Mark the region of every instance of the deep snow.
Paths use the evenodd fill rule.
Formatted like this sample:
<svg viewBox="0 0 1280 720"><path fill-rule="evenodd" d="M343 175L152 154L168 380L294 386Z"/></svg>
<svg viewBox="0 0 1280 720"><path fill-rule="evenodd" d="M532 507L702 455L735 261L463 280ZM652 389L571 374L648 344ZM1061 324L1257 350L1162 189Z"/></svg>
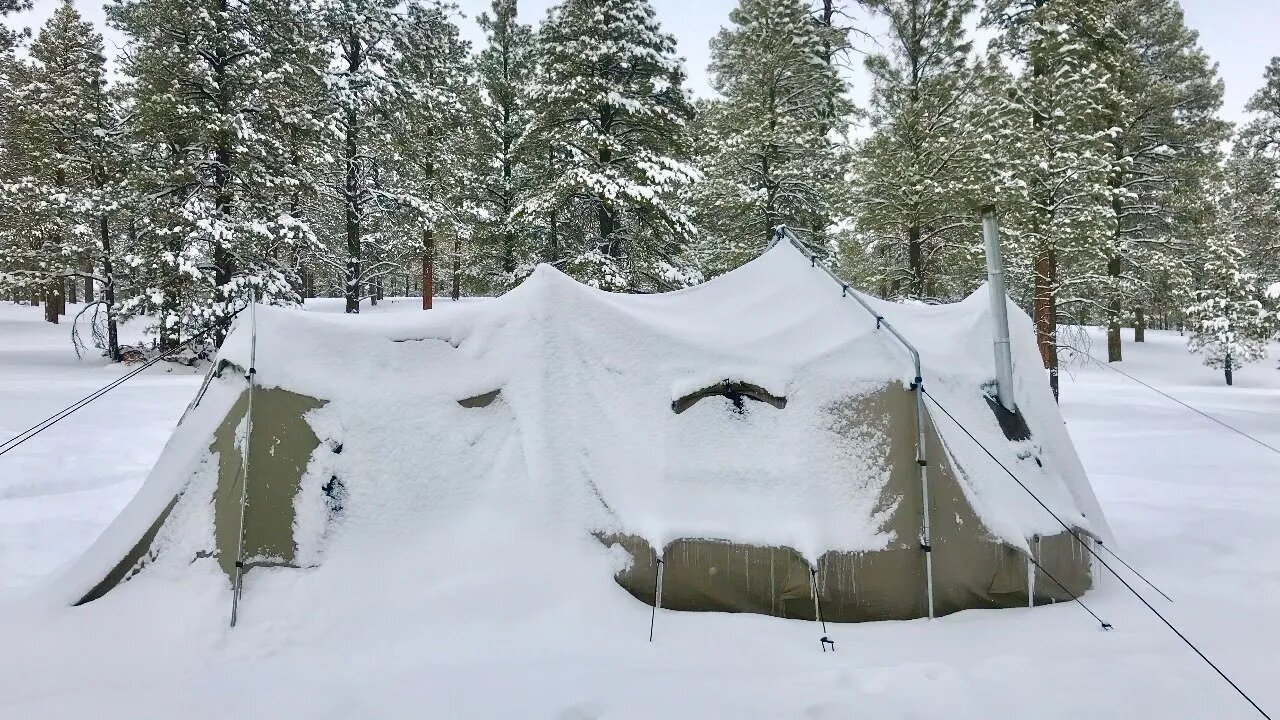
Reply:
<svg viewBox="0 0 1280 720"><path fill-rule="evenodd" d="M1103 634L1077 606L966 612L939 620L833 626L838 653L820 654L813 624L754 616L660 613L655 645L646 644L649 608L603 585L585 590L548 586L519 598L499 592L512 582L533 588L547 559L536 546L428 552L413 547L378 549L403 560L404 575L388 578L363 571L359 555L327 558L346 567L345 583L382 585L387 603L358 623L335 621L356 616L340 584L288 608L258 604L235 631L225 630L227 593L184 589L164 582L131 583L81 610L35 611L0 601L0 717L545 717L563 718L736 717L844 718L849 717L1251 717L1252 711L1109 577L1085 600L1117 629ZM1159 606L1265 706L1280 707L1280 691L1273 686L1280 630L1272 609L1280 603L1280 488L1275 481L1280 459L1104 368L1084 366L1063 378L1063 414L1124 554L1177 601ZM201 379L185 371L147 373L0 460L0 586L27 585L82 552L134 492ZM0 303L0 430L9 437L114 376L120 370L74 360L64 327L43 324L37 310ZM1185 351L1176 333L1150 333L1146 345L1126 344L1126 370L1273 444L1280 442L1280 421L1270 409L1280 397L1280 377L1269 360L1243 370L1232 389ZM512 578L466 562L494 551L508 553L523 577ZM396 621L419 606L432 609L411 625ZM416 299L380 306L379 310L414 309ZM289 584L291 578L279 574L262 582Z"/></svg>

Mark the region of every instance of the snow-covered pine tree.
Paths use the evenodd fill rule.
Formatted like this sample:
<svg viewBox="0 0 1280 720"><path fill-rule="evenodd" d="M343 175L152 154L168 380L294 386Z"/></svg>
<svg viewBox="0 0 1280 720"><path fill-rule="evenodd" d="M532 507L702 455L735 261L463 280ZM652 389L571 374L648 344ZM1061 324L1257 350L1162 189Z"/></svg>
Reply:
<svg viewBox="0 0 1280 720"><path fill-rule="evenodd" d="M829 220L843 214L845 157L841 147L830 136L843 134L847 109L842 79L824 59L828 46L821 27L810 18L808 6L798 0L742 0L730 14L731 26L722 30L712 41L711 83L722 98L705 104L700 126L703 132L705 180L694 190L699 226L706 235L700 243L706 265L711 272L727 271L760 251L778 225L786 225L812 235L808 240L825 252L832 242Z"/></svg>
<svg viewBox="0 0 1280 720"><path fill-rule="evenodd" d="M296 42L294 17L304 9L300 0L267 0L247 4L217 0L114 0L107 7L109 21L128 37L129 47L121 66L128 77L136 134L142 145L134 190L138 193L130 225L131 251L127 261L139 280L121 304L125 313L155 315L161 346L173 345L183 335L215 327L214 340L220 341L226 320L253 298L280 303L298 302L290 264L298 246L310 243L310 230L291 215L288 208L299 179L277 160L290 154L279 120L301 111L285 88L306 78L307 48Z"/></svg>
<svg viewBox="0 0 1280 720"><path fill-rule="evenodd" d="M858 239L875 266L874 272L862 272L867 282L895 294L954 298L972 289L982 270L974 208L989 198L978 197L977 178L991 171L981 156L981 124L975 121L975 94L979 78L969 58L972 46L965 36L964 23L975 7L967 0L876 0L868 5L888 18L889 30L884 52L869 56L865 63L874 83L868 112L873 134L859 145L854 173Z"/></svg>
<svg viewBox="0 0 1280 720"><path fill-rule="evenodd" d="M557 217L554 243L565 260L565 269L590 284L611 289L645 290L679 287L700 278L685 257L686 246L696 233L687 212L673 199L699 175L688 163L691 104L683 86L685 75L672 36L662 31L649 0L564 0L550 10L538 36L541 65L534 101L539 114L535 131L552 149L552 173L537 195L521 206L522 215Z"/></svg>
<svg viewBox="0 0 1280 720"><path fill-rule="evenodd" d="M119 263L121 250L118 235L121 228L122 211L128 202L129 195L127 182L128 160L131 151L120 92L108 86L104 67L98 67L102 73L95 80L91 138L85 148L90 167L92 188L90 207L96 221L93 233L92 256L87 267L90 276L85 278L85 301L92 304L94 325L93 340L112 362L121 360L118 332L117 290L120 286ZM94 282L99 293L94 297Z"/></svg>
<svg viewBox="0 0 1280 720"><path fill-rule="evenodd" d="M1109 361L1122 359L1120 327L1132 311L1136 323L1144 317L1142 306L1155 300L1161 289L1183 275L1177 269L1204 229L1205 212L1199 199L1209 195L1221 157L1219 148L1229 136L1229 125L1219 118L1223 89L1213 64L1197 43L1197 34L1186 26L1177 0L1127 0L1114 5L1117 29L1126 37L1126 60L1116 74L1121 92L1131 106L1111 138L1115 164L1111 177L1113 203L1117 219L1107 253L1107 279L1098 288L1107 303Z"/></svg>
<svg viewBox="0 0 1280 720"><path fill-rule="evenodd" d="M1227 166L1231 190L1230 199L1231 213L1238 225L1240 247L1247 253L1249 269L1258 273L1276 295L1280 295L1280 209L1280 56L1272 59L1265 70L1263 86L1252 96L1246 108L1250 118L1240 129Z"/></svg>
<svg viewBox="0 0 1280 720"><path fill-rule="evenodd" d="M410 254L420 254L422 219L439 207L424 197L424 187L434 181L434 173L424 177L412 164L440 160L430 155L407 157L404 148L419 140L429 143L439 141L433 130L416 123L440 111L440 74L457 72L449 63L459 62L457 32L440 3L416 3L405 8L398 0L322 0L317 18L328 60L321 68L325 90L325 118L320 157L326 162L323 198L331 238L316 258L340 276L347 313L358 313L362 297L377 298L388 277L400 274ZM422 132L422 139L407 135ZM406 213L418 219L406 221Z"/></svg>
<svg viewBox="0 0 1280 720"><path fill-rule="evenodd" d="M7 139L7 169L13 173L5 187L7 209L0 245L0 284L5 290L38 294L45 298L45 319L56 324L65 310L66 291L74 285L92 254L95 207L94 182L94 151L96 103L103 73L104 60L101 36L79 14L69 0L63 0L31 44L29 58L14 77L11 126Z"/></svg>
<svg viewBox="0 0 1280 720"><path fill-rule="evenodd" d="M1091 293L1105 263L1104 245L1114 236L1115 215L1110 179L1114 164L1111 142L1112 131L1130 112L1116 77L1123 58L1123 38L1115 29L1104 0L986 0L984 22L1003 31L995 46L1007 59L1022 65L1021 73L1008 91L1010 107L992 113L999 120L989 134L990 154L1010 159L1012 183L1005 187L1021 190L1002 205L1012 280L1029 290L1038 343L1056 397L1058 389L1058 323L1079 323L1083 312L1097 304Z"/></svg>
<svg viewBox="0 0 1280 720"><path fill-rule="evenodd" d="M397 215L398 237L403 238L403 263L423 270L423 285L430 285L427 276L435 277L436 257L444 259L450 294L456 299L465 291L489 290L475 285L486 278L483 242L489 238L477 238L474 223L480 181L470 155L474 141L470 133L478 120L467 111L477 104L468 44L462 41L449 6L432 4L410 7L396 71L411 90L404 113L394 170L407 194L400 200L405 211ZM429 304L430 293L424 293L424 310Z"/></svg>
<svg viewBox="0 0 1280 720"><path fill-rule="evenodd" d="M537 69L537 43L532 27L519 23L516 0L492 0L490 11L477 18L488 42L474 62L479 86L468 104L468 142L477 216L474 222L474 242L483 249L481 272L490 279L493 291L509 289L530 271L543 254L537 216L517 214L515 210L532 198L545 170L546 147L533 131L536 114L532 97Z"/></svg>
<svg viewBox="0 0 1280 720"><path fill-rule="evenodd" d="M1226 384L1232 385L1234 371L1265 356L1267 342L1275 331L1275 316L1264 307L1256 275L1240 268L1244 253L1237 245L1235 224L1228 218L1219 231L1206 237L1199 254L1200 267L1191 304L1185 310L1190 332L1189 350L1202 355L1205 365L1223 370Z"/></svg>

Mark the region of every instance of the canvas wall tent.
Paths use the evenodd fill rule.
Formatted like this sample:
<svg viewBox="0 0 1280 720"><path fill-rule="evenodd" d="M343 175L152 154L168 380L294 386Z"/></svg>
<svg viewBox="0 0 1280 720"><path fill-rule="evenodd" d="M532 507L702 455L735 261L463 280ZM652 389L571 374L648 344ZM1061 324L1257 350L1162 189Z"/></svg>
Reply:
<svg viewBox="0 0 1280 720"><path fill-rule="evenodd" d="M248 575L322 572L334 548L360 545L362 563L382 563L380 548L405 547L428 528L463 545L472 537L515 545L541 538L599 538L596 553L613 559L617 584L642 602L655 602L658 560L663 560L663 608L814 618L816 604L834 622L927 616L930 584L921 540L926 508L919 476L914 370L902 346L804 255L784 243L731 273L685 291L645 296L611 294L583 286L547 266L503 298L427 313L350 318L261 308L256 325L258 369L247 478L241 471L250 326L242 318L222 349L214 377L187 413L143 489L93 547L56 585L61 600L91 601L140 576L229 578L235 561L241 482L248 482L244 532ZM932 596L935 613L1065 600L1090 586L1089 556L1058 522L1012 481L949 419L926 407L924 429L932 542ZM993 373L987 298L979 294L951 306L904 306L858 296L919 346L926 388L1080 537L1109 539L1108 529L1043 377L1028 318L1011 304L1017 432L1009 432L988 398ZM548 580L584 576L548 562ZM1030 553L1066 590L1027 562ZM425 543L423 552L453 551Z"/></svg>

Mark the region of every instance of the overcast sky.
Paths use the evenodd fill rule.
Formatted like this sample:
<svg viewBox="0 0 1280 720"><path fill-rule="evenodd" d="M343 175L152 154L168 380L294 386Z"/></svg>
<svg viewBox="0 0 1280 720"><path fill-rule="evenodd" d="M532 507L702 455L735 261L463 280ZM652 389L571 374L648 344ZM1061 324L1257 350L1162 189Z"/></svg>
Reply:
<svg viewBox="0 0 1280 720"><path fill-rule="evenodd" d="M1226 85L1224 116L1235 123L1244 117L1243 106L1261 84L1263 70L1272 56L1280 55L1280 0L1182 0L1188 24L1200 33L1202 45L1217 64ZM678 37L680 55L686 58L691 87L699 96L710 93L705 71L709 56L708 41L727 22L728 14L737 0L652 0L664 28ZM461 22L463 35L477 44L481 37L473 18L490 5L489 0L455 0L465 17ZM35 10L10 20L20 25L38 26L57 7L61 0L35 0ZM521 13L526 22L538 22L554 0L520 0ZM104 26L101 0L76 0L77 7L100 26ZM867 80L859 72L852 77L855 102L866 98ZM122 42L119 35L106 28L107 53L112 55ZM870 21L868 29L881 33L883 25Z"/></svg>

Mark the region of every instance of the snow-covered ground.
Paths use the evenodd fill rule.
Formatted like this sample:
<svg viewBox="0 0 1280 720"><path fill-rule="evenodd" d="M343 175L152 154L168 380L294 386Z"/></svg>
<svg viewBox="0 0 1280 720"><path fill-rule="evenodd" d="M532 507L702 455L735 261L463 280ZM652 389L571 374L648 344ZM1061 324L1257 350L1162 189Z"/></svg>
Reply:
<svg viewBox="0 0 1280 720"><path fill-rule="evenodd" d="M1080 608L1070 604L1026 610L970 611L933 621L869 623L828 628L839 651L820 654L814 624L758 616L660 613L655 644L646 643L650 608L634 601L605 604L591 592L549 587L530 599L501 596L502 579L467 566L466 550L449 550L454 576L416 585L389 578L388 593L411 588L398 602L432 607L467 622L446 625L425 614L413 627L393 626L377 616L351 625L341 597L317 597L304 607L264 608L234 632L224 629L226 593L186 598L184 607L158 607L134 596L163 586L124 587L83 609L35 611L6 602L82 552L136 491L201 379L186 368L157 367L0 459L0 672L0 718L456 717L465 718L1111 718L1249 718L1257 715L1114 580L1106 577L1084 600L1116 629L1104 634ZM1280 665L1280 458L1097 364L1080 365L1063 378L1062 402L1069 428L1126 558L1176 600L1155 603L1274 716L1280 707L1280 689L1272 680ZM44 324L37 309L0 303L0 440L8 438L122 373L97 360L76 361L65 325ZM1150 332L1146 344L1126 343L1124 370L1276 446L1280 445L1280 374L1270 359L1239 372L1233 389L1191 355L1176 333ZM492 589L483 596L450 597L452 584ZM378 312L413 310L418 299L381 302ZM406 575L451 566L425 560ZM340 312L340 301L325 301L313 309ZM552 559L529 557L528 574ZM1093 334L1094 354L1106 351L1100 336Z"/></svg>

